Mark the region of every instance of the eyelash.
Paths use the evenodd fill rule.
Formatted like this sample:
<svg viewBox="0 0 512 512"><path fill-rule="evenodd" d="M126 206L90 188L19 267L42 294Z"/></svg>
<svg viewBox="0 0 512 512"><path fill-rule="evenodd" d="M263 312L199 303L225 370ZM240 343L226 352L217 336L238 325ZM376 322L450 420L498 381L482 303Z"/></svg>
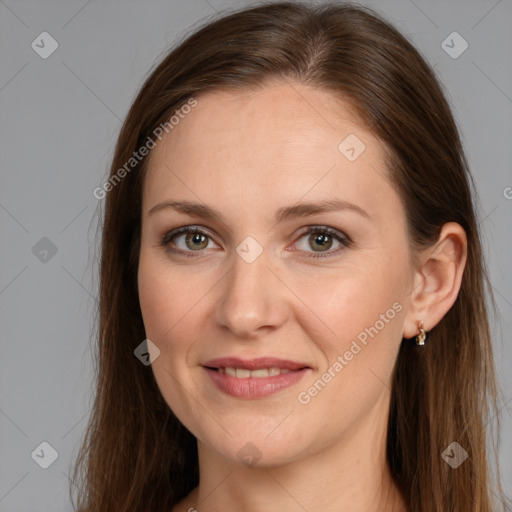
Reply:
<svg viewBox="0 0 512 512"><path fill-rule="evenodd" d="M327 258L332 257L351 245L352 241L348 236L327 226L312 226L309 230L301 234L298 240L299 240L305 236L315 233L326 234L332 236L343 246L333 251L327 251L323 253L313 254L309 254L305 257L312 258ZM206 236L211 239L210 235L196 226L185 226L187 227L178 228L165 234L161 240L161 245L173 253L179 253L187 257L198 257L192 253L197 251L183 251L180 249L171 249L168 244L176 237L184 233L197 234L201 234Z"/></svg>

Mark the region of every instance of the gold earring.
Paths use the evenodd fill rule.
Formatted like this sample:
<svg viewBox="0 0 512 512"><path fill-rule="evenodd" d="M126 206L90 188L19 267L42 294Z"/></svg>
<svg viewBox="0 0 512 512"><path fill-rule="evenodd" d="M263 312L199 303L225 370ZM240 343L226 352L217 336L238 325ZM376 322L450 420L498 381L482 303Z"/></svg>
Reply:
<svg viewBox="0 0 512 512"><path fill-rule="evenodd" d="M416 337L416 344L419 345L425 345L426 333L423 327L424 327L423 323L424 322L420 321L418 323L419 333Z"/></svg>

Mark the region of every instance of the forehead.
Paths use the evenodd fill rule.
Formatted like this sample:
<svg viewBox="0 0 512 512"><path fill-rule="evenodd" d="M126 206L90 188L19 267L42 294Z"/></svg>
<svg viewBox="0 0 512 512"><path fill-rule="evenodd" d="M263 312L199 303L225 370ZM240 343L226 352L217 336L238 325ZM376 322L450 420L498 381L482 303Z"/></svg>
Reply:
<svg viewBox="0 0 512 512"><path fill-rule="evenodd" d="M167 143L161 144L153 151L154 156L172 152L176 150L188 151L188 160L203 158L211 150L220 151L222 156L231 159L246 157L253 150L258 153L250 156L261 158L277 156L296 160L302 155L312 155L318 147L339 157L338 145L342 137L350 132L358 134L360 138L367 139L374 136L364 128L355 110L349 103L342 101L327 91L302 84L277 82L268 84L260 89L220 90L204 93L197 97L197 106L178 123L167 138Z"/></svg>
<svg viewBox="0 0 512 512"><path fill-rule="evenodd" d="M274 83L257 90L229 90L207 92L197 97L197 105L152 149L144 191L144 203L179 197L211 203L208 198L218 199L218 206L229 208L226 200L237 203L238 210L254 201L261 207L273 208L277 203L290 204L305 199L341 197L346 200L359 200L361 206L377 214L387 193L394 195L389 200L398 200L386 177L385 158L385 147L363 124L350 104L343 101L327 91L296 83ZM152 206L145 204L146 211Z"/></svg>

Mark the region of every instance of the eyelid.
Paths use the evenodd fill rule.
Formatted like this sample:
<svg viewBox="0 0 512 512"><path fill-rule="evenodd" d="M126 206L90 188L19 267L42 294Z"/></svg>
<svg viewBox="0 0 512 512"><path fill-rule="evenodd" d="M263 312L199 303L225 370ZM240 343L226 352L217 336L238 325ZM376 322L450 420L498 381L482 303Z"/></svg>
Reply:
<svg viewBox="0 0 512 512"><path fill-rule="evenodd" d="M166 232L161 239L161 245L166 246L175 238L182 235L192 233L196 233L205 235L211 239L215 244L215 238L208 229L203 226L199 225L187 225L185 226L179 227ZM174 250L174 249L170 251L177 252L184 252L178 249ZM187 252L195 252L193 251L184 251ZM202 252L201 250L196 252Z"/></svg>
<svg viewBox="0 0 512 512"><path fill-rule="evenodd" d="M340 248L334 250L322 251L316 253L307 251L303 251L295 249L291 252L306 252L306 258L327 258L336 256L344 249L348 247L353 243L351 238L345 233L335 228L325 225L312 224L304 227L299 235L297 235L292 245L296 244L305 235L317 233L326 234L336 239L341 244ZM206 252L204 250L190 251L179 249L172 249L168 247L169 243L175 238L184 234L195 233L206 235L212 241L218 245L208 228L201 225L193 224L180 227L167 231L161 239L161 245L173 254L177 254L194 257L201 257L202 255L194 253Z"/></svg>
<svg viewBox="0 0 512 512"><path fill-rule="evenodd" d="M305 227L304 231L301 232L293 243L296 243L306 235L318 233L321 234L326 234L337 240L342 246L333 250L314 252L305 251L306 253L306 258L328 258L338 256L342 251L353 243L352 239L345 233L335 228L325 225L320 225L317 224L311 225Z"/></svg>

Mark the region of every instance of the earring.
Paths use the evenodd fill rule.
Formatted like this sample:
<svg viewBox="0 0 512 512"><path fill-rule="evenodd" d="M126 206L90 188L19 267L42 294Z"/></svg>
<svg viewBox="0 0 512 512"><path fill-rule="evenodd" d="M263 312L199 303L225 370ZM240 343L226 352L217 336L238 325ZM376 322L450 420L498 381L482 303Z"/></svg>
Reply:
<svg viewBox="0 0 512 512"><path fill-rule="evenodd" d="M420 321L418 323L419 333L416 337L416 345L425 345L426 333L423 327L424 327L423 323L424 322Z"/></svg>

